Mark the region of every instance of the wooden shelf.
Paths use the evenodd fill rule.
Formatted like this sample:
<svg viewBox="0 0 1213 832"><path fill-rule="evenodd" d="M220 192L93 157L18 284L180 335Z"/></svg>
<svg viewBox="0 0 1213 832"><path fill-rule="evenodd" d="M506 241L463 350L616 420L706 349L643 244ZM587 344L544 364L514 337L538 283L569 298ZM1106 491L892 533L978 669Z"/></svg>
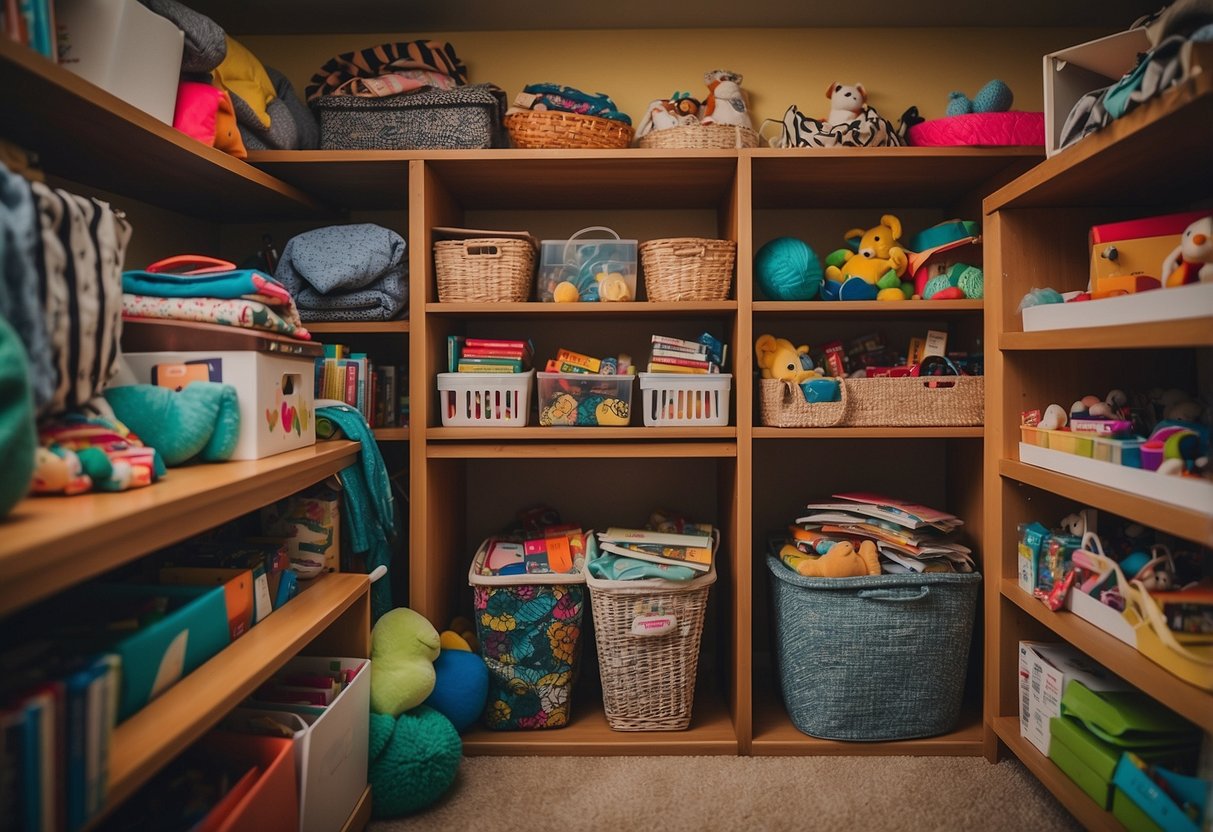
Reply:
<svg viewBox="0 0 1213 832"><path fill-rule="evenodd" d="M886 302L874 301L817 301L801 302L757 301L752 304L753 313L765 316L783 315L788 316L821 316L832 317L836 315L892 317L910 317L917 318L961 314L981 314L984 309L984 300L963 300Z"/></svg>
<svg viewBox="0 0 1213 832"><path fill-rule="evenodd" d="M611 431L628 432L629 437L652 431L678 431L682 429L602 428L535 428L536 433L524 438L550 440L545 442L519 442L496 436L496 442L473 443L467 442L433 443L426 445L426 457L433 459L478 459L482 458L539 459L565 458L569 459L656 458L735 458L738 454L735 441L691 441L625 442L622 437L600 442L594 441L585 431L604 432ZM443 438L449 438L449 431L469 432L481 429L429 429L426 439L433 439L432 432L443 431ZM567 436L567 442L551 441L559 435ZM485 430L485 434L498 434L502 432ZM474 437L460 437L466 440Z"/></svg>
<svg viewBox="0 0 1213 832"><path fill-rule="evenodd" d="M964 707L958 726L954 731L935 737L882 742L846 742L821 739L804 734L794 726L775 689L766 683L755 683L755 690L752 756L823 756L980 756L983 752L983 729L980 705Z"/></svg>
<svg viewBox="0 0 1213 832"><path fill-rule="evenodd" d="M249 151L248 163L342 209L377 210L406 210L408 206L408 176L410 160L424 158L423 151L380 151L289 150L285 151Z"/></svg>
<svg viewBox="0 0 1213 832"><path fill-rule="evenodd" d="M37 150L40 164L57 176L190 215L210 217L221 215L227 220L302 217L329 213L306 193L240 160L197 141L30 50L6 39L0 39L0 84L5 90L5 138Z"/></svg>
<svg viewBox="0 0 1213 832"><path fill-rule="evenodd" d="M371 788L368 784L362 795L344 826L340 832L362 832L371 820L372 811Z"/></svg>
<svg viewBox="0 0 1213 832"><path fill-rule="evenodd" d="M1180 205L1187 201L1206 199L1213 190L1213 155L1208 150L1213 141L1213 70L1206 65L1204 71L1186 80L1055 155L984 199L985 213L1011 208L1099 205L1112 201L1120 205Z"/></svg>
<svg viewBox="0 0 1213 832"><path fill-rule="evenodd" d="M1066 774L1026 739L1020 736L1018 717L996 717L993 722L994 731L998 737L1076 819L1087 829L1111 832L1123 832L1124 828L1112 814L1099 806Z"/></svg>
<svg viewBox="0 0 1213 832"><path fill-rule="evenodd" d="M753 439L957 439L982 438L985 432L983 427L853 427L821 428L780 428L755 426L752 432Z"/></svg>
<svg viewBox="0 0 1213 832"><path fill-rule="evenodd" d="M160 548L299 491L354 462L359 444L347 441L329 441L255 461L239 461L171 469L162 481L143 488L117 493L97 493L68 497L31 497L20 503L0 525L0 569L6 577L0 584L0 615L7 613Z"/></svg>
<svg viewBox="0 0 1213 832"><path fill-rule="evenodd" d="M1213 322L1206 317L1160 322L1150 322L1116 326L1021 332L1004 332L999 336L998 347L1004 350L1035 350L1040 351L1106 349L1185 348L1213 347Z"/></svg>
<svg viewBox="0 0 1213 832"><path fill-rule="evenodd" d="M999 472L1002 476L1147 525L1153 528L1208 546L1213 546L1213 515L1159 501L1144 495L1112 488L1103 485L1012 460L999 460Z"/></svg>
<svg viewBox="0 0 1213 832"><path fill-rule="evenodd" d="M161 768L202 735L234 707L367 593L369 580L366 575L336 573L315 579L311 586L192 673L185 677L115 729L111 744L109 789L105 812L118 805Z"/></svg>
<svg viewBox="0 0 1213 832"><path fill-rule="evenodd" d="M380 441L408 441L409 437L409 428L407 427L388 427L374 428L372 431L376 439Z"/></svg>
<svg viewBox="0 0 1213 832"><path fill-rule="evenodd" d="M426 315L471 316L487 315L519 318L586 317L618 318L623 317L701 317L709 315L731 315L737 311L737 301L721 301L717 302L674 302L666 303L644 302L616 303L554 303L532 302L502 303L430 303L425 306Z"/></svg>
<svg viewBox="0 0 1213 832"><path fill-rule="evenodd" d="M702 686L696 692L691 726L683 731L613 731L606 720L600 694L592 690L574 690L572 704L573 715L569 725L557 729L539 730L494 731L479 726L462 735L464 755L610 756L637 755L737 755L739 747L731 716L719 694Z"/></svg>
<svg viewBox="0 0 1213 832"><path fill-rule="evenodd" d="M367 334L371 333L390 334L406 334L410 331L409 320L394 320L390 321L346 322L309 322L305 324L306 329L313 334Z"/></svg>
<svg viewBox="0 0 1213 832"><path fill-rule="evenodd" d="M991 179L1022 173L1043 159L1043 147L982 148L970 147L871 147L863 148L781 149L766 148L743 151L751 158L754 208L865 208L876 206L904 205L945 207L971 195Z"/></svg>
<svg viewBox="0 0 1213 832"><path fill-rule="evenodd" d="M1089 622L1067 611L1052 612L1039 600L1022 590L1015 579L1003 578L1001 585L1001 594L1066 641L1144 692L1198 725L1205 731L1213 734L1213 694L1184 681L1153 662L1134 648L1122 642Z"/></svg>

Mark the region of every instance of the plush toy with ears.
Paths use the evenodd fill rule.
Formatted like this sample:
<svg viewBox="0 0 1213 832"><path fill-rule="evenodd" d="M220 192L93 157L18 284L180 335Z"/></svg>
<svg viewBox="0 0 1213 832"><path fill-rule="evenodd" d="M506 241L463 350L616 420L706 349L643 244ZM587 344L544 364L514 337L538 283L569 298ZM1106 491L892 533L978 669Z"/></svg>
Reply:
<svg viewBox="0 0 1213 832"><path fill-rule="evenodd" d="M762 378L785 380L797 385L804 381L822 377L816 370L806 369L801 357L807 356L809 349L807 345L794 346L790 341L767 334L763 334L755 342L755 356Z"/></svg>
<svg viewBox="0 0 1213 832"><path fill-rule="evenodd" d="M827 126L835 126L848 123L858 118L861 114L866 102L866 92L862 84L848 85L831 82L826 91L826 97L831 101L831 108L826 120Z"/></svg>
<svg viewBox="0 0 1213 832"><path fill-rule="evenodd" d="M833 545L825 555L815 559L806 558L797 562L795 567L798 574L808 577L858 577L882 574L875 542L863 539L857 552L849 541L841 541Z"/></svg>
<svg viewBox="0 0 1213 832"><path fill-rule="evenodd" d="M909 298L913 290L912 284L901 285L908 266L908 255L898 242L902 235L902 224L896 215L886 214L880 217L880 224L869 229L855 228L845 233L845 238L856 250L840 249L827 257L826 282L822 290L823 298L840 300L900 300Z"/></svg>

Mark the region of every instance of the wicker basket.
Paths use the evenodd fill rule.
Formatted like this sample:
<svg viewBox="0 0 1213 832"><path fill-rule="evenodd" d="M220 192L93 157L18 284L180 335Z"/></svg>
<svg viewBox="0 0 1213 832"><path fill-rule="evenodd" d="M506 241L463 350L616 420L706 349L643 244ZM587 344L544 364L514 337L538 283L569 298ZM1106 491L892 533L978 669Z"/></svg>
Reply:
<svg viewBox="0 0 1213 832"><path fill-rule="evenodd" d="M599 579L587 572L586 582L589 589L606 718L611 729L623 731L685 730L691 723L699 651L709 590L717 578L714 565L709 572L688 582L657 579L620 581ZM656 635L637 623L658 624ZM672 619L668 630L663 617Z"/></svg>
<svg viewBox="0 0 1213 832"><path fill-rule="evenodd" d="M700 301L720 301L728 298L731 285L736 249L736 241L687 237L653 240L642 243L639 248L647 295L650 302Z"/></svg>
<svg viewBox="0 0 1213 832"><path fill-rule="evenodd" d="M524 110L508 114L504 120L513 146L517 148L566 149L627 148L631 142L634 131L631 126L619 121L555 110Z"/></svg>
<svg viewBox="0 0 1213 832"><path fill-rule="evenodd" d="M751 128L735 125L712 124L708 125L688 125L649 132L636 142L639 148L689 149L716 149L753 148L759 146L759 135Z"/></svg>
<svg viewBox="0 0 1213 832"><path fill-rule="evenodd" d="M438 241L434 245L436 283L439 302L523 302L529 298L535 266L535 246L526 240L503 238L478 238L476 239Z"/></svg>
<svg viewBox="0 0 1213 832"><path fill-rule="evenodd" d="M774 379L760 379L760 416L763 426L794 428L893 426L938 426L953 427L982 425L984 421L984 376L931 376L921 377L842 379L840 402L807 403L798 386Z"/></svg>

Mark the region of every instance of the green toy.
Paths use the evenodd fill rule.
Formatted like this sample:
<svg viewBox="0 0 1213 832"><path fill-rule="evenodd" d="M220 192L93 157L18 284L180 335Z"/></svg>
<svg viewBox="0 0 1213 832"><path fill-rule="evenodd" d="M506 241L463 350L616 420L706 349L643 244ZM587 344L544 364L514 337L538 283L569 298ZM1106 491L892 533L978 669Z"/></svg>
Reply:
<svg viewBox="0 0 1213 832"><path fill-rule="evenodd" d="M197 459L204 462L225 461L234 451L240 434L240 415L235 387L225 384L199 381L190 384L179 391L154 385L137 385L113 387L106 390L104 395L118 419L133 431L145 444L157 450L167 466L177 466Z"/></svg>
<svg viewBox="0 0 1213 832"><path fill-rule="evenodd" d="M5 473L0 479L0 517L4 516L25 494L29 488L34 468L34 458L37 441L28 366L25 351L16 333L4 318L0 316L0 403L0 467Z"/></svg>
<svg viewBox="0 0 1213 832"><path fill-rule="evenodd" d="M371 660L371 710L373 714L383 714L395 717L422 704L434 689L436 677L433 663L440 653L440 637L436 630L424 616L408 608L397 608L385 613L376 623L372 631Z"/></svg>
<svg viewBox="0 0 1213 832"><path fill-rule="evenodd" d="M437 711L427 706L420 706L396 718L383 714L372 713L370 718L368 779L371 786L373 817L383 819L410 814L425 808L442 796L454 782L462 751L461 737L449 720Z"/></svg>

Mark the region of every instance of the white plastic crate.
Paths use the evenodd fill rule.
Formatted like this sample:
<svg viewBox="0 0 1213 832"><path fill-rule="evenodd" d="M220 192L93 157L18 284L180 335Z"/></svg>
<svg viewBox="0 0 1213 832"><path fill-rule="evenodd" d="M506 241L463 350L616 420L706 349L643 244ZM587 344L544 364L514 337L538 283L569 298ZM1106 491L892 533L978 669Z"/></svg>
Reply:
<svg viewBox="0 0 1213 832"><path fill-rule="evenodd" d="M653 427L686 426L727 426L729 418L729 403L732 374L675 374L638 373L642 398L644 426Z"/></svg>
<svg viewBox="0 0 1213 832"><path fill-rule="evenodd" d="M437 373L437 385L442 422L446 427L526 427L528 420L534 371L523 373L498 374L484 373Z"/></svg>

